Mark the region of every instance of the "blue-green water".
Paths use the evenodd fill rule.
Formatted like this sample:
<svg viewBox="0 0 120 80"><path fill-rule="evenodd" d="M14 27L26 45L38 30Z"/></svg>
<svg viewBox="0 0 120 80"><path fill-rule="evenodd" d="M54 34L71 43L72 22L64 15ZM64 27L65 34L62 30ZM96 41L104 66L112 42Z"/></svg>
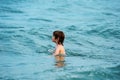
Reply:
<svg viewBox="0 0 120 80"><path fill-rule="evenodd" d="M119 80L120 78L120 0L0 0L0 80ZM48 50L54 48L55 44L51 40L53 30L63 30L66 35L64 45L67 53L66 60L63 67L59 67L55 65L54 58Z"/></svg>

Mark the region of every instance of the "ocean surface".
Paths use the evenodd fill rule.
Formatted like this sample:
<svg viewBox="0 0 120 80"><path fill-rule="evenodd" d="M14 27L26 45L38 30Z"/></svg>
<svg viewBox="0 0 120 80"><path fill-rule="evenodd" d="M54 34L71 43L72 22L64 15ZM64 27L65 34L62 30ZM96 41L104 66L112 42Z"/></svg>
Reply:
<svg viewBox="0 0 120 80"><path fill-rule="evenodd" d="M0 0L0 80L120 80L120 0ZM57 64L54 59L51 52L47 51L50 49L54 49L55 45L51 40L52 36L52 32L56 30L62 30L65 34L66 37L64 42L64 46L66 50L66 59L64 63Z"/></svg>

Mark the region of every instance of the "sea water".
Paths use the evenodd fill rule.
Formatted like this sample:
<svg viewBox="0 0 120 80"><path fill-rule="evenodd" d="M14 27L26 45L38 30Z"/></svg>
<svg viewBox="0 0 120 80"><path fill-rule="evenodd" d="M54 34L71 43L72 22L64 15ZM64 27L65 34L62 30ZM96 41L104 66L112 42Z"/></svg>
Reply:
<svg viewBox="0 0 120 80"><path fill-rule="evenodd" d="M120 80L120 0L0 0L0 80ZM63 66L59 66L55 64L54 58L49 50L54 49L55 45L51 40L52 36L52 32L56 30L61 30L65 33L65 37L64 46L66 50L66 59Z"/></svg>

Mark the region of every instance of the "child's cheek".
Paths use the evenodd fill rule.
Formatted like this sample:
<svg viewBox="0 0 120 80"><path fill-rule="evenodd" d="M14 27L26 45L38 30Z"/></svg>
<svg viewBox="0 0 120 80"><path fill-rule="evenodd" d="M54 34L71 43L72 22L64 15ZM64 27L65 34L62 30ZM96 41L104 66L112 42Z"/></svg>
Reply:
<svg viewBox="0 0 120 80"><path fill-rule="evenodd" d="M52 39L53 43L55 40L53 37Z"/></svg>

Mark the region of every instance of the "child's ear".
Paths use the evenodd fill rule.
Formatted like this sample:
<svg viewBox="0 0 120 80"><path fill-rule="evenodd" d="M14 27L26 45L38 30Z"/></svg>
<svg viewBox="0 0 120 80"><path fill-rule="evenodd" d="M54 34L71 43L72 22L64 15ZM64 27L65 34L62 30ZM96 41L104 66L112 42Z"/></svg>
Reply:
<svg viewBox="0 0 120 80"><path fill-rule="evenodd" d="M58 37L56 40L57 44L59 40L59 39Z"/></svg>
<svg viewBox="0 0 120 80"><path fill-rule="evenodd" d="M59 38L57 38L57 41L59 41Z"/></svg>

